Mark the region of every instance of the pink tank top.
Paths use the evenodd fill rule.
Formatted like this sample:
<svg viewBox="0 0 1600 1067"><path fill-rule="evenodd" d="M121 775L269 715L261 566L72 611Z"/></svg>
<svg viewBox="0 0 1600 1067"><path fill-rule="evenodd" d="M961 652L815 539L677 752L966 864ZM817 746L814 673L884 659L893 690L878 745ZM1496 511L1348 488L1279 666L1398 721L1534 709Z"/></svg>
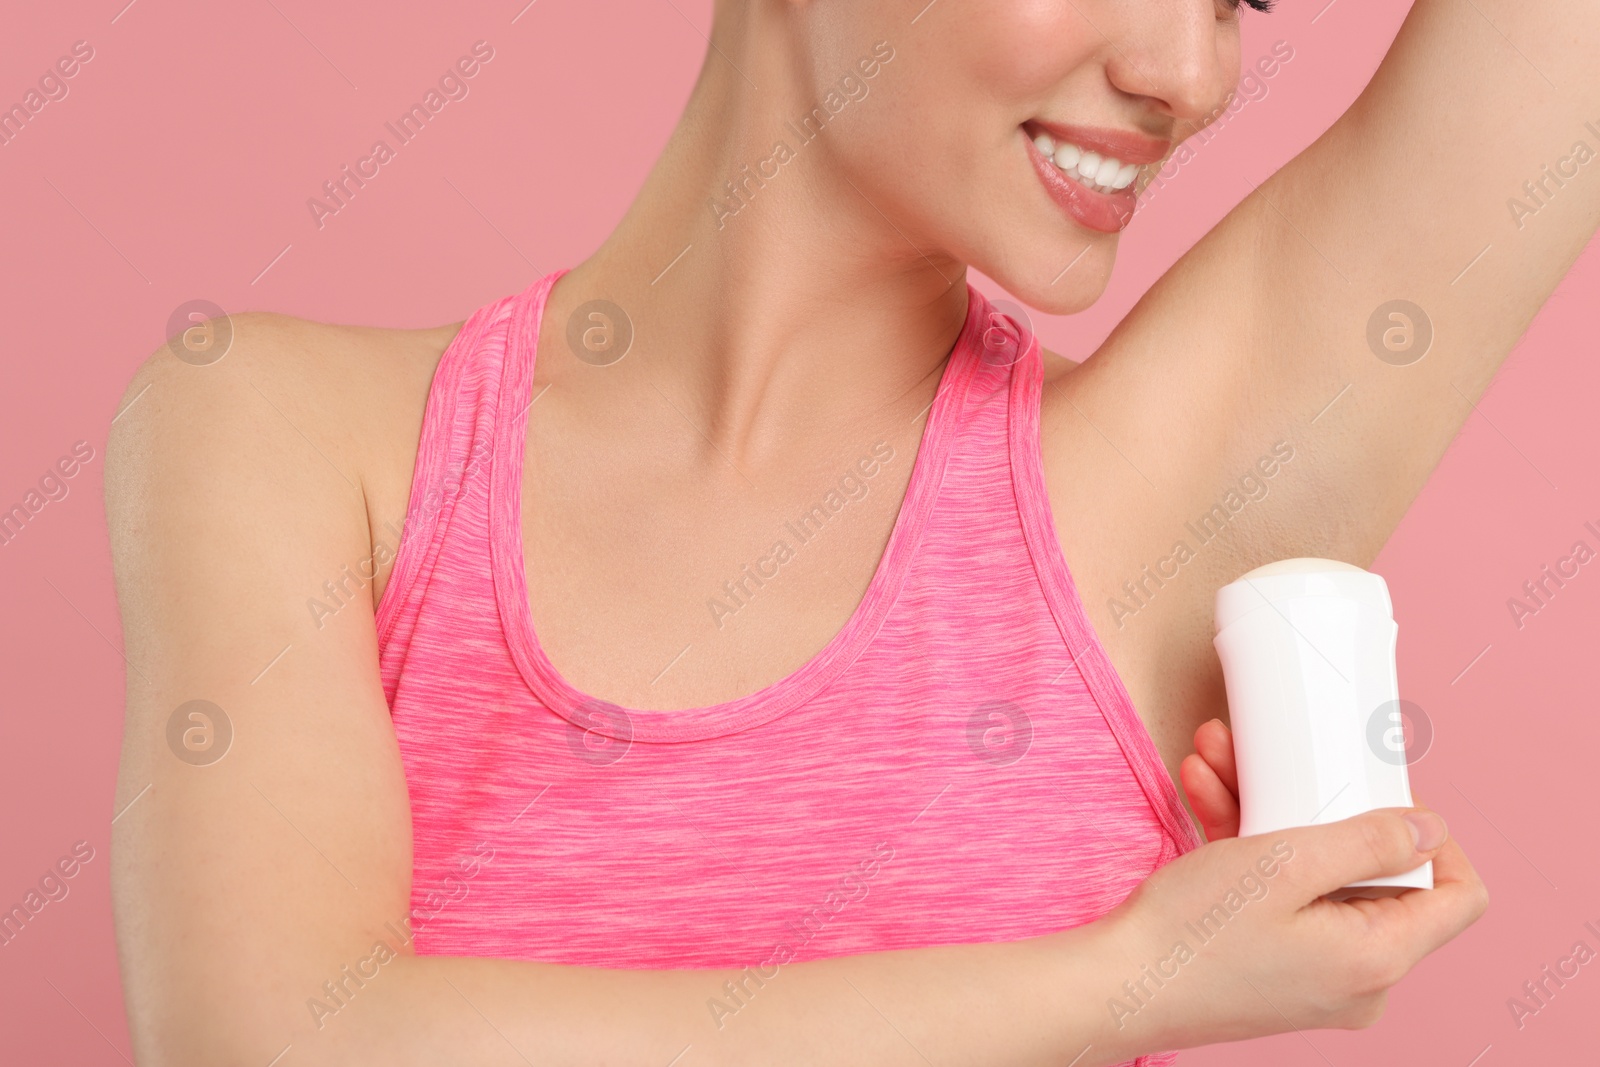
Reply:
<svg viewBox="0 0 1600 1067"><path fill-rule="evenodd" d="M946 365L915 456L862 457L862 482L883 462L913 462L909 485L883 556L853 617L803 668L762 690L712 707L665 711L622 708L574 689L541 649L526 594L520 509L523 459L540 316L557 272L474 313L443 355L429 392L402 543L377 613L381 672L408 783L414 835L413 933L417 953L535 960L616 968L746 968L767 977L786 962L917 946L1018 940L1084 924L1108 912L1154 870L1200 843L1160 758L1086 617L1053 530L1038 448L1043 359L1038 341L969 286L968 317ZM795 548L849 500L837 492L821 497L810 523L774 531ZM706 1008L724 1026L743 1004L733 995ZM759 574L732 588L752 596Z"/></svg>

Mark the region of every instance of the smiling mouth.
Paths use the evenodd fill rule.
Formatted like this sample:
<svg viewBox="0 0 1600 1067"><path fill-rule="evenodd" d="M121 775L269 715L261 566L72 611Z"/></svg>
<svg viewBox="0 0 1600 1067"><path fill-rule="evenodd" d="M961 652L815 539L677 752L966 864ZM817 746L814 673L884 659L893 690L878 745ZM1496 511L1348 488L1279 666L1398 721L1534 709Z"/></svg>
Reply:
<svg viewBox="0 0 1600 1067"><path fill-rule="evenodd" d="M1131 131L1064 125L1031 119L1020 127L1027 153L1048 194L1071 219L1090 230L1113 234L1125 228L1132 218L1148 167L1165 158L1171 142Z"/></svg>
<svg viewBox="0 0 1600 1067"><path fill-rule="evenodd" d="M1120 155L1114 147L1106 146L1107 136L1097 131L1085 131L1082 142L1073 140L1071 134L1061 128L1048 128L1036 121L1022 123L1022 129L1039 153L1066 177L1099 194L1114 194L1135 185L1147 164L1166 156L1159 142L1139 140L1138 144L1126 136L1116 139L1129 143Z"/></svg>
<svg viewBox="0 0 1600 1067"><path fill-rule="evenodd" d="M1135 183L1143 167L1137 163L1125 163L1116 157L1105 155L1065 140L1058 140L1048 133L1040 131L1032 136L1033 143L1043 157L1050 161L1064 176L1098 193L1109 194L1128 188Z"/></svg>

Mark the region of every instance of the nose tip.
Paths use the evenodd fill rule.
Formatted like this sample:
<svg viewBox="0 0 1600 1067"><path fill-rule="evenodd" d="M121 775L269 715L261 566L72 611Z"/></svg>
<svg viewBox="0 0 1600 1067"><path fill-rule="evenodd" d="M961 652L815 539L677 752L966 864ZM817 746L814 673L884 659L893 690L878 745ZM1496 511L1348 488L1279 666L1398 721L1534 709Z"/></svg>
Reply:
<svg viewBox="0 0 1600 1067"><path fill-rule="evenodd" d="M1194 55L1172 72L1161 98L1167 111L1174 119L1201 127L1215 115L1226 94L1227 80L1214 53L1208 61Z"/></svg>
<svg viewBox="0 0 1600 1067"><path fill-rule="evenodd" d="M1217 22L1211 11L1211 0L1191 5L1184 15L1130 34L1130 40L1114 49L1107 70L1114 85L1123 92L1150 100L1158 110L1177 121L1199 127L1205 125L1220 109L1237 73L1224 63Z"/></svg>

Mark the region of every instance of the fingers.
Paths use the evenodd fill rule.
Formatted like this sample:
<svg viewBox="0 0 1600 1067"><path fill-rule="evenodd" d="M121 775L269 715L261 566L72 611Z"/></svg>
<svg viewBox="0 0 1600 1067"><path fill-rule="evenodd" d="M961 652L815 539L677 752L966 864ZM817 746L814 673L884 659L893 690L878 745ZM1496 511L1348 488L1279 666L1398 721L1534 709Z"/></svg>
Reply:
<svg viewBox="0 0 1600 1067"><path fill-rule="evenodd" d="M1237 836L1240 819L1239 805L1234 793L1230 791L1209 763L1200 754L1190 754L1180 765L1180 778L1191 805L1208 841Z"/></svg>
<svg viewBox="0 0 1600 1067"><path fill-rule="evenodd" d="M1418 809L1391 808L1377 810L1327 825L1292 828L1269 836L1286 840L1294 850L1293 858L1284 864L1297 888L1315 898L1358 881L1406 873L1439 854L1449 838L1443 819L1431 812Z"/></svg>
<svg viewBox="0 0 1600 1067"><path fill-rule="evenodd" d="M1385 961L1379 969L1394 979L1462 932L1484 914L1488 901L1487 894L1455 840L1447 841L1434 858L1434 890L1412 889L1388 899L1355 899L1333 906L1343 912L1359 911L1361 921L1344 935L1370 946L1373 960Z"/></svg>
<svg viewBox="0 0 1600 1067"><path fill-rule="evenodd" d="M1231 729L1219 719L1212 719L1197 728L1194 739L1196 751L1210 766L1226 789L1237 799L1239 792L1236 764Z"/></svg>
<svg viewBox="0 0 1600 1067"><path fill-rule="evenodd" d="M1424 942L1423 952L1432 952L1481 918L1490 904L1490 892L1455 838L1451 837L1434 857L1434 890L1402 894L1398 899L1418 920ZM1412 789L1411 803L1423 811L1432 811Z"/></svg>
<svg viewBox="0 0 1600 1067"><path fill-rule="evenodd" d="M1195 734L1196 753L1186 758L1180 767L1180 776L1191 805L1208 841L1237 836L1240 818L1236 767L1234 759L1231 731L1217 718L1200 725Z"/></svg>
<svg viewBox="0 0 1600 1067"><path fill-rule="evenodd" d="M1488 893L1482 881L1455 839L1449 839L1433 858L1434 889L1408 892L1395 899L1402 908L1396 923L1418 956L1430 953L1456 936L1482 916L1488 905Z"/></svg>

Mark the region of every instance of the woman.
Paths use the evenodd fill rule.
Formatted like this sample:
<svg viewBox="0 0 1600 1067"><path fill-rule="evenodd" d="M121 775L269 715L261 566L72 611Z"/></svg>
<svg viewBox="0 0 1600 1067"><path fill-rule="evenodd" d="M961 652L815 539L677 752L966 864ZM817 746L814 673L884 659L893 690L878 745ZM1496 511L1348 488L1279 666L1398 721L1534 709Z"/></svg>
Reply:
<svg viewBox="0 0 1600 1067"><path fill-rule="evenodd" d="M1385 990L1485 909L1484 887L1435 814L1389 810L1261 838L1238 839L1230 738L1208 621L1215 588L1264 561L1307 554L1370 563L1523 329L1597 226L1600 183L1571 175L1518 230L1504 204L1600 117L1600 10L1584 0L1419 0L1369 90L1329 132L1253 193L1165 276L1086 365L1069 366L964 283L969 264L1045 313L1080 311L1100 296L1138 192L1177 144L1220 112L1240 72L1238 6L1193 0L904 4L881 0L719 0L705 65L681 121L625 218L592 257L441 329L396 332L239 315L227 357L203 367L158 351L129 386L149 393L112 434L108 497L131 673L118 809L152 787L115 825L116 906L127 997L139 1062L428 1063L1168 1063L1167 1050L1300 1028L1367 1026L1382 1013ZM1438 888L1372 902L1321 899L1337 887L1433 860Z"/></svg>

